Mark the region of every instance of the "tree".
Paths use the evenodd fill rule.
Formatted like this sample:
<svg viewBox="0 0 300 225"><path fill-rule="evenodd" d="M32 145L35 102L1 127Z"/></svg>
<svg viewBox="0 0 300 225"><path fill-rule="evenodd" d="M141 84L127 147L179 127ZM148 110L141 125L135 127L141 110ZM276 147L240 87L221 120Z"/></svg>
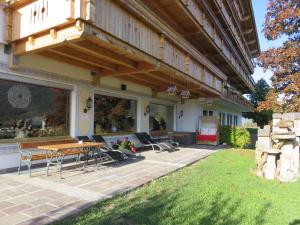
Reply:
<svg viewBox="0 0 300 225"><path fill-rule="evenodd" d="M269 40L274 40L284 36L288 38L281 47L275 48L271 48L261 53L257 61L259 66L263 67L266 70L270 70L274 73L271 78L274 89L269 94L265 101L271 100L272 101L279 99L275 96L280 96L285 104L276 103L276 109L277 111L279 106L283 108L278 111L295 111L300 112L300 35L300 0L269 0L266 17L263 30L265 37ZM262 110L271 110L275 106L266 102L261 102L259 109Z"/></svg>
<svg viewBox="0 0 300 225"><path fill-rule="evenodd" d="M266 100L267 93L269 92L270 88L270 87L266 81L262 78L261 79L257 81L255 88L255 92L249 95L250 101L255 108L257 109L258 105ZM245 117L253 119L254 122L258 124L257 125L261 127L269 123L269 122L272 118L272 113L270 110L266 110L262 109L260 110L256 110L253 112L248 113L244 114Z"/></svg>
<svg viewBox="0 0 300 225"><path fill-rule="evenodd" d="M255 91L255 92L250 94L249 97L252 104L256 107L257 107L258 103L265 100L265 98L267 94L270 89L270 87L266 81L266 80L262 78L256 82Z"/></svg>

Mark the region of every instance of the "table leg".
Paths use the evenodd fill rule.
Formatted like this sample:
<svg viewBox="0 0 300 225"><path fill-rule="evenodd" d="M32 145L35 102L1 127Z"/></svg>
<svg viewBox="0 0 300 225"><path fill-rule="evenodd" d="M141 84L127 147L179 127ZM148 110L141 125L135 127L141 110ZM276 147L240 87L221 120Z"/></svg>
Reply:
<svg viewBox="0 0 300 225"><path fill-rule="evenodd" d="M64 152L56 152L55 155L55 162L54 159L53 151L50 151L50 150L46 152L46 159L47 163L46 176L48 176L50 165L56 165L60 175L60 178L62 178L62 164L64 157Z"/></svg>

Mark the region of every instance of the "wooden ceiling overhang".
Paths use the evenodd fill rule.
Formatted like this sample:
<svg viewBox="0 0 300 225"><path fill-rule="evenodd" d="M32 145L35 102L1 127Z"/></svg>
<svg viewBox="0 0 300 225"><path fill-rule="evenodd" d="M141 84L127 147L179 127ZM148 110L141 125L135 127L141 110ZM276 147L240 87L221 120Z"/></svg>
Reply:
<svg viewBox="0 0 300 225"><path fill-rule="evenodd" d="M170 0L159 0L155 1L147 0L142 0L144 4L148 6L162 18L178 32L182 34L191 43L199 50L204 53L204 55L222 70L228 77L229 82L237 88L243 93L251 92L254 91L254 84L250 80L246 80L237 69L233 64L231 60L225 54L214 42L213 37L207 34L203 27L206 19L205 13L202 19L201 17L201 22L195 18L187 8L192 4L196 4L192 1L186 0L180 0L176 1ZM244 68L245 72L248 69ZM234 47L232 50L235 51ZM227 40L223 40L224 42ZM181 16L174 16L179 15Z"/></svg>
<svg viewBox="0 0 300 225"><path fill-rule="evenodd" d="M192 98L207 97L215 98L220 97L221 92L196 79L159 60L148 54L109 34L97 27L82 20L78 20L55 28L44 30L32 36L13 41L12 44L12 51L14 55L31 54L36 54L59 61L90 70L95 84L98 80L104 77L114 77L150 88L155 92L165 92L168 87L173 81L180 90L187 88L191 91Z"/></svg>

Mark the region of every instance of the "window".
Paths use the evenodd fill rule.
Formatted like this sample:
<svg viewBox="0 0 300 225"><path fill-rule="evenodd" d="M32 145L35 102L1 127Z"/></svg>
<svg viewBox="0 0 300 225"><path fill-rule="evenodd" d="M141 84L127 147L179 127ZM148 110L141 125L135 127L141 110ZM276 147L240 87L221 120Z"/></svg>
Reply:
<svg viewBox="0 0 300 225"><path fill-rule="evenodd" d="M219 113L219 122L221 126L224 126L225 124L225 114L223 113Z"/></svg>
<svg viewBox="0 0 300 225"><path fill-rule="evenodd" d="M150 112L149 121L150 131L162 130L167 131L173 131L173 120L174 122L173 116L174 118L173 111L173 107L171 106L162 105L158 104L150 104Z"/></svg>
<svg viewBox="0 0 300 225"><path fill-rule="evenodd" d="M205 110L203 112L203 116L213 116L213 111L209 111Z"/></svg>
<svg viewBox="0 0 300 225"><path fill-rule="evenodd" d="M48 87L12 81L9 81L0 79L0 100L1 104L0 111L0 139L17 139L38 137L61 136L65 136L69 135L69 125L70 103L70 91L57 88Z"/></svg>
<svg viewBox="0 0 300 225"><path fill-rule="evenodd" d="M127 132L136 132L136 119L137 103L135 100L125 99L122 98L103 95L96 94L94 98L94 133L97 134L118 133Z"/></svg>
<svg viewBox="0 0 300 225"><path fill-rule="evenodd" d="M234 126L238 126L238 116L234 115Z"/></svg>
<svg viewBox="0 0 300 225"><path fill-rule="evenodd" d="M228 114L227 115L227 124L228 126L232 126L233 125L232 121L233 123L232 119L232 115Z"/></svg>

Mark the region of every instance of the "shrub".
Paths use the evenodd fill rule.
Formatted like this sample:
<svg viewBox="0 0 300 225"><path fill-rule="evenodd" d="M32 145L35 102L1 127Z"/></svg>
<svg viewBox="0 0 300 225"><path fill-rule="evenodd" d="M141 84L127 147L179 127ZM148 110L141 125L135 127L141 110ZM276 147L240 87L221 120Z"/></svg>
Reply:
<svg viewBox="0 0 300 225"><path fill-rule="evenodd" d="M250 139L250 133L246 128L238 127L225 126L221 126L220 129L220 143L225 143L234 147L243 148L249 143Z"/></svg>

